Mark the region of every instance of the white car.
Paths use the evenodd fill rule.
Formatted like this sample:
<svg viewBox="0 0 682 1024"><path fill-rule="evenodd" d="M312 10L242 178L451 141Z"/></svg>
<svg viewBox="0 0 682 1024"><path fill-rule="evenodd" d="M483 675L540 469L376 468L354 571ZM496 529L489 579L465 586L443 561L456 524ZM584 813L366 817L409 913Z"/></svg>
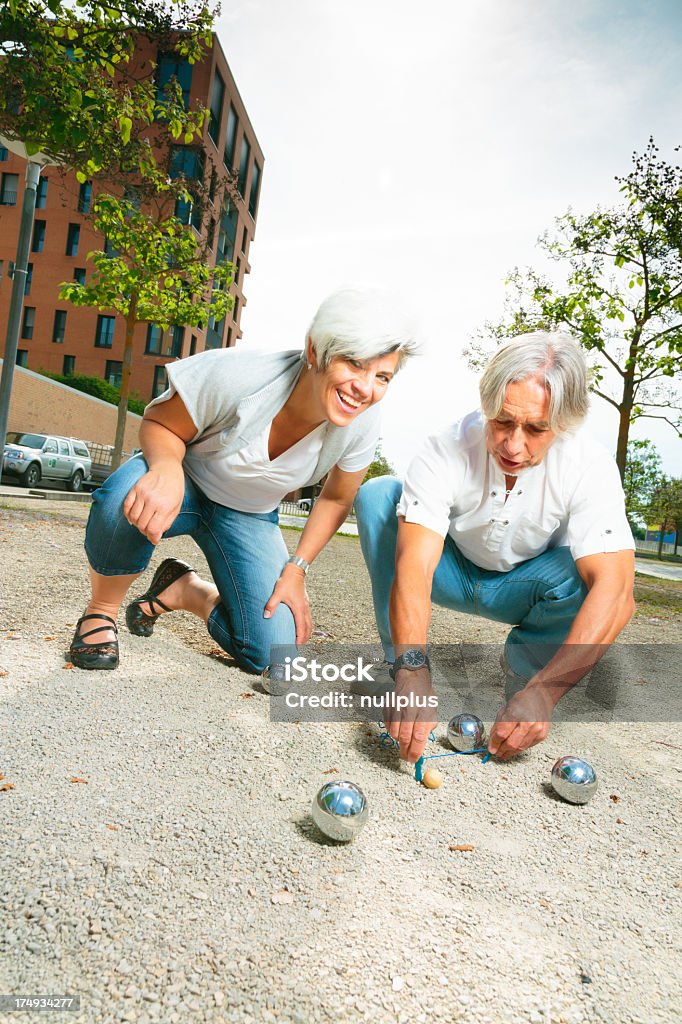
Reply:
<svg viewBox="0 0 682 1024"><path fill-rule="evenodd" d="M34 433L9 432L6 437L2 470L3 474L13 476L22 487L35 488L41 481L63 483L73 492L82 491L84 482L90 479L92 461L88 449L83 441L73 438Z"/></svg>

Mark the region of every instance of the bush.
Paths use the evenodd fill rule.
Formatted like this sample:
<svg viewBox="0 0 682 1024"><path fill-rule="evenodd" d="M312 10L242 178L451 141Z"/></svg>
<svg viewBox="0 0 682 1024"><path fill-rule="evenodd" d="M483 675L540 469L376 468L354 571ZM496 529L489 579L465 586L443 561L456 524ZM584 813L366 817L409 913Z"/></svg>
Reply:
<svg viewBox="0 0 682 1024"><path fill-rule="evenodd" d="M41 374L67 386L102 400L117 407L120 400L120 390L104 379L78 374L67 376L49 371L39 370ZM127 407L129 411L139 415L143 414L146 403L139 399L131 396L128 400Z"/></svg>

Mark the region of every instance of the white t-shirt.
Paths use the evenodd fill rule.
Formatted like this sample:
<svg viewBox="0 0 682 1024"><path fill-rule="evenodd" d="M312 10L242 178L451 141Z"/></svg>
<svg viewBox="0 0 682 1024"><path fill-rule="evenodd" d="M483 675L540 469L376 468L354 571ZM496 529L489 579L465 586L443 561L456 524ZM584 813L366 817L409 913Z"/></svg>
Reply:
<svg viewBox="0 0 682 1024"><path fill-rule="evenodd" d="M634 549L632 534L625 515L623 490L615 461L603 446L581 433L557 436L540 464L522 471L505 503L505 475L486 448L486 423L481 411L473 412L440 434L430 437L421 452L410 463L396 512L409 522L420 524L443 536L449 533L464 556L481 568L505 572L553 547L568 546L575 560L592 554Z"/></svg>
<svg viewBox="0 0 682 1024"><path fill-rule="evenodd" d="M184 461L184 465L190 477L211 500L238 511L256 513L272 512L287 493L307 484L313 475L321 451L326 423L322 423L274 460L270 460L268 452L270 425L249 445L230 455L224 454L221 450L196 452L189 446ZM337 464L343 472L356 472L367 467L373 459L377 439L373 434L371 438L359 437L352 447L346 451Z"/></svg>

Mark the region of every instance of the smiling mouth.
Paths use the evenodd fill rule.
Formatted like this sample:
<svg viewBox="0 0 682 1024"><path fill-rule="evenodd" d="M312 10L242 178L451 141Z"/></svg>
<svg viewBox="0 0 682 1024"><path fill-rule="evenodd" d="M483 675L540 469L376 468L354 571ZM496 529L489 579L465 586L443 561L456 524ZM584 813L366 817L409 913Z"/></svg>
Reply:
<svg viewBox="0 0 682 1024"><path fill-rule="evenodd" d="M355 399L351 396L337 388L336 393L342 406L349 411L355 412L356 410L360 408L363 403Z"/></svg>

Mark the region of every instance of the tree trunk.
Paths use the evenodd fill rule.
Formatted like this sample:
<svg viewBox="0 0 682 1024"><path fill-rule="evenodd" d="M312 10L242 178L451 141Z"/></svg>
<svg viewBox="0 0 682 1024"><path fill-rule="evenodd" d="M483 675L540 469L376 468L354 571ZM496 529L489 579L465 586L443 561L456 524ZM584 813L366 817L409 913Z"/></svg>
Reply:
<svg viewBox="0 0 682 1024"><path fill-rule="evenodd" d="M638 340L634 339L630 348L627 367L623 380L623 390L619 410L620 411L618 437L616 451L616 461L622 481L624 481L627 456L627 449L630 425L630 419L634 403L634 379L637 353L638 349Z"/></svg>
<svg viewBox="0 0 682 1024"><path fill-rule="evenodd" d="M120 391L114 449L112 460L112 470L116 470L120 465L122 456L127 416L133 348L133 339L134 331L137 321L136 311L137 307L137 296L133 295L130 301L129 310L125 321L126 327Z"/></svg>
<svg viewBox="0 0 682 1024"><path fill-rule="evenodd" d="M667 519L663 518L661 522L657 553L657 557L659 560L663 560L663 555L662 551L664 539L665 534L668 526Z"/></svg>

